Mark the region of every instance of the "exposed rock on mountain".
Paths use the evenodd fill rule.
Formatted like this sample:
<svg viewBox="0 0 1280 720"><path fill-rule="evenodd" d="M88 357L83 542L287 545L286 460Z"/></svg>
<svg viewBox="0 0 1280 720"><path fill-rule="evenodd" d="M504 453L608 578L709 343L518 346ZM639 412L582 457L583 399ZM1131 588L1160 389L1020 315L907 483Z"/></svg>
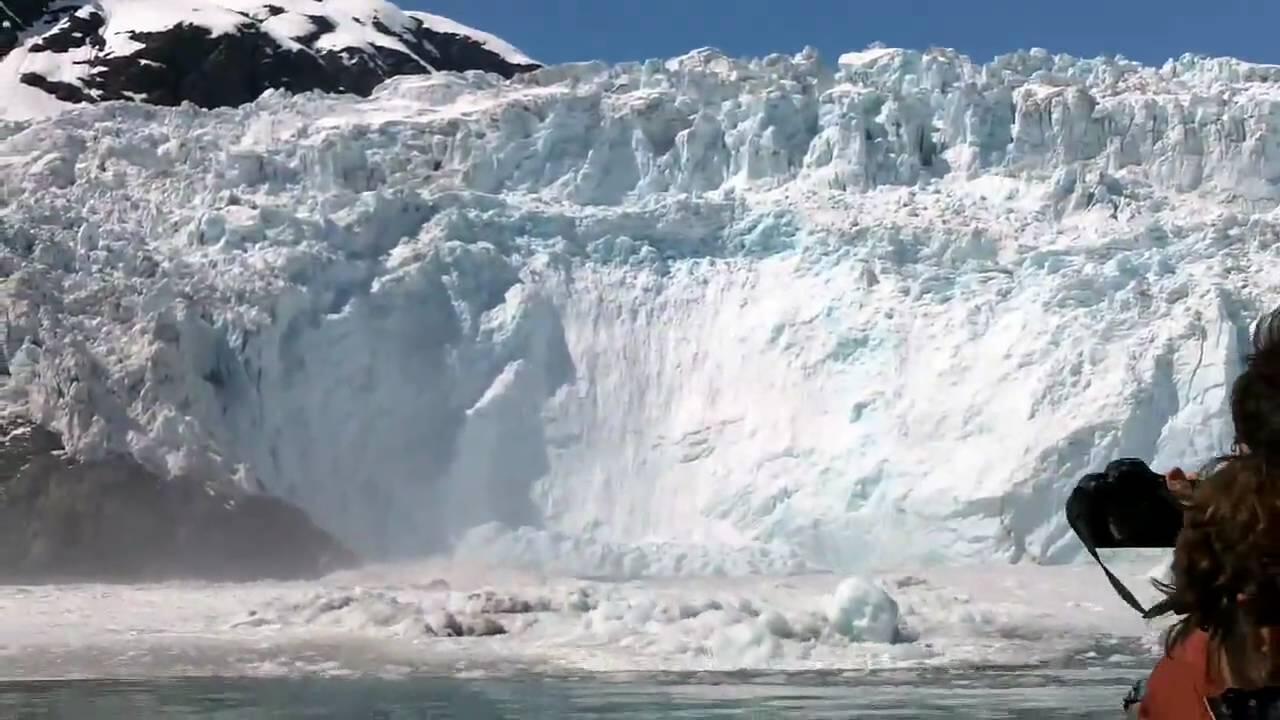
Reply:
<svg viewBox="0 0 1280 720"><path fill-rule="evenodd" d="M0 429L0 582L67 581L148 581L181 578L227 581L315 577L356 563L356 557L312 523L302 511L274 497L238 493L188 479L162 480L123 455L79 463L67 459L57 435L25 421L7 421Z"/></svg>
<svg viewBox="0 0 1280 720"><path fill-rule="evenodd" d="M113 100L136 100L170 106L189 101L203 107L236 106L253 100L269 89L340 92L368 95L380 82L397 75L477 70L509 77L539 65L500 39L435 15L403 11L384 1L339 2L335 0L126 0L10 0L0 6L0 119L45 115L65 104Z"/></svg>

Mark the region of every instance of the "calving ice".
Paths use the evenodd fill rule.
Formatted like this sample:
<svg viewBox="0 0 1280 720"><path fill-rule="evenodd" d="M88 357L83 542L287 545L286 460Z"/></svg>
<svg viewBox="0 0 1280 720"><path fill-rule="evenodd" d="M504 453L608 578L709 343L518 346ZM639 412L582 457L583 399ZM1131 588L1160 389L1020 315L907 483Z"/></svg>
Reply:
<svg viewBox="0 0 1280 720"><path fill-rule="evenodd" d="M954 52L875 49L826 65L812 52L741 62L707 49L660 63L563 65L514 76L442 73L391 78L363 97L272 92L237 108L158 107L116 102L65 109L57 118L0 124L0 215L13 408L56 430L77 458L123 452L162 476L198 476L287 499L367 559L446 553L562 573L611 577L848 571L936 561L1067 562L1081 553L1061 510L1076 478L1118 456L1146 457L1155 468L1198 462L1230 444L1225 404L1251 320L1276 298L1274 190L1280 70L1227 59L1184 57L1160 68L1026 51L979 65Z"/></svg>

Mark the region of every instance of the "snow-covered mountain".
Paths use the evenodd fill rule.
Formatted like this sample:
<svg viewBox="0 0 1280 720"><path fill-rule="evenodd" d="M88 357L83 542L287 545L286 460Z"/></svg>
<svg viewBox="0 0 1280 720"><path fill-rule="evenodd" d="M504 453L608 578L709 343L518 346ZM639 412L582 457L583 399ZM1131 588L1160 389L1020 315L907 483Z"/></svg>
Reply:
<svg viewBox="0 0 1280 720"><path fill-rule="evenodd" d="M1122 454L1166 464L1199 462L1228 444L1224 402L1251 318L1278 300L1280 68L1188 56L1161 67L1025 52L980 65L952 52L879 49L845 55L833 69L809 52L745 62L704 50L663 63L557 66L514 77L444 73L388 80L366 98L270 93L244 107L207 110L114 103L75 109L52 121L0 124L0 226L13 407L56 429L79 457L123 449L159 473L227 477L296 502L355 549L372 556L453 550L578 572L621 574L770 570L992 557L1060 562L1079 554L1060 509L1078 475Z"/></svg>
<svg viewBox="0 0 1280 720"><path fill-rule="evenodd" d="M497 37L424 12L404 12L384 0L4 0L0 10L0 120L52 114L72 103L124 99L168 105L189 101L205 108L243 104L274 88L298 92L317 90L365 95L392 75L477 70L508 76L536 68L538 64Z"/></svg>

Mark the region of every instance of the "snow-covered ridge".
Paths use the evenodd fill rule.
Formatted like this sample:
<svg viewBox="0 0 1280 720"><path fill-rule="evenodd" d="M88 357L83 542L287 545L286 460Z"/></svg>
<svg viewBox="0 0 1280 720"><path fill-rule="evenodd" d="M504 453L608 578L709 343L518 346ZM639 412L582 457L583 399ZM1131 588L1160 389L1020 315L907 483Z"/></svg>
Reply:
<svg viewBox="0 0 1280 720"><path fill-rule="evenodd" d="M407 11L405 15L419 20L434 33L450 34L471 39L479 43L489 50L501 56L503 60L514 65L539 66L540 63L506 41L491 34L462 24L446 17L419 11Z"/></svg>
<svg viewBox="0 0 1280 720"><path fill-rule="evenodd" d="M828 70L812 52L746 62L703 51L662 63L557 66L514 78L447 74L392 79L366 99L271 93L242 108L208 111L114 103L74 110L52 122L0 125L0 221L14 401L63 434L67 446L84 457L117 447L170 474L222 475L291 499L356 548L372 556L460 549L585 574L781 571L984 557L1061 561L1079 554L1060 509L1078 475L1120 454L1147 457L1157 465L1203 461L1229 441L1223 405L1250 318L1276 301L1277 77L1267 68L1230 60L1184 58L1159 69L1029 52L979 66L951 52L883 52Z"/></svg>
<svg viewBox="0 0 1280 720"><path fill-rule="evenodd" d="M24 0L12 0L0 10L0 120L56 114L70 103L125 99L172 105L188 100L203 107L236 105L252 100L269 87L299 92L318 90L364 94L392 75L477 70L508 76L538 67L537 63L507 43L491 35L429 13L405 12L384 0Z"/></svg>

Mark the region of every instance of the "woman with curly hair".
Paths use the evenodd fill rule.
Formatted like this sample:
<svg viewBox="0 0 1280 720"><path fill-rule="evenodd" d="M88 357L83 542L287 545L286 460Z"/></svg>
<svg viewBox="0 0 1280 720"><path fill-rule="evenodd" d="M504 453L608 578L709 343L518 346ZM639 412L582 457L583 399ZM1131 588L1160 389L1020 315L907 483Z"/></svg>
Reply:
<svg viewBox="0 0 1280 720"><path fill-rule="evenodd" d="M1150 678L1138 715L1153 720L1280 720L1280 313L1277 309L1257 325L1247 366L1232 388L1230 407L1237 440L1230 455L1221 459L1189 493L1183 529L1175 549L1172 583L1164 588L1179 619L1167 636L1165 654ZM1170 477L1171 485L1186 478L1176 471Z"/></svg>

